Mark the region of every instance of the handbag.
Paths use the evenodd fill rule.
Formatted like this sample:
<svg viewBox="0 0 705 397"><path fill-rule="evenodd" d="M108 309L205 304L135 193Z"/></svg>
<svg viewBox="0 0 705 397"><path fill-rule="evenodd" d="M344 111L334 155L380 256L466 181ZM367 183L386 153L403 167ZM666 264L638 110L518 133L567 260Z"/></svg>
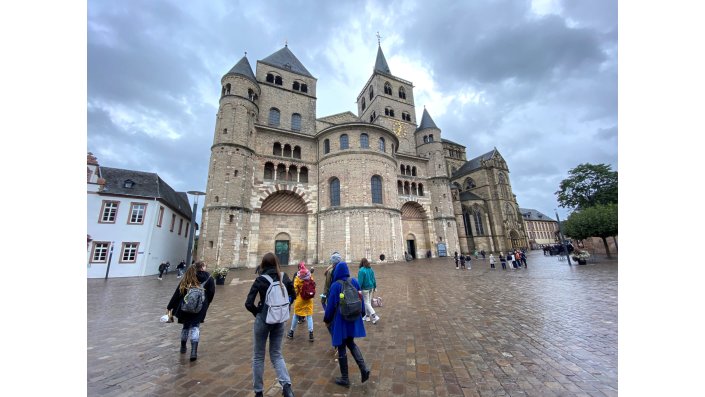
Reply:
<svg viewBox="0 0 705 397"><path fill-rule="evenodd" d="M371 298L371 302L373 307L383 307L382 298L379 296Z"/></svg>

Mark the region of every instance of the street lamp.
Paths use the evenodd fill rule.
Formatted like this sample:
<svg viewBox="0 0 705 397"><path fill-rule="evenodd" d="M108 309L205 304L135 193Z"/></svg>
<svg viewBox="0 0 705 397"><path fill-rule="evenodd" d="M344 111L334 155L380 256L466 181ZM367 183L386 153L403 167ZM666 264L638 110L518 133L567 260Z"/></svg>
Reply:
<svg viewBox="0 0 705 397"><path fill-rule="evenodd" d="M190 266L191 262L192 254L193 241L194 237L195 229L196 216L198 204L198 197L207 194L199 191L189 191L186 193L195 196L194 199L192 214L191 231L188 244L186 266Z"/></svg>
<svg viewBox="0 0 705 397"><path fill-rule="evenodd" d="M568 252L567 248L565 245L564 238L562 234L560 220L556 209L554 209L556 216L558 224L559 230L559 237L561 242L561 246L562 246L566 256L569 266L573 266L570 260L570 256Z"/></svg>

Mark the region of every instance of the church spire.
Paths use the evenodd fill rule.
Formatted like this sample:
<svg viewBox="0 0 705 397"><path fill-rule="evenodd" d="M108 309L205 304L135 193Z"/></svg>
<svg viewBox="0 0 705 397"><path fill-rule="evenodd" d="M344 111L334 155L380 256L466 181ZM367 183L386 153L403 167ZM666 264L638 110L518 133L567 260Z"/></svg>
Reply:
<svg viewBox="0 0 705 397"><path fill-rule="evenodd" d="M438 128L428 112L424 106L424 110L420 124L416 131L428 128L434 128L438 129Z"/></svg>
<svg viewBox="0 0 705 397"><path fill-rule="evenodd" d="M391 74L391 72L388 65L383 53L380 45L379 47L378 45L378 50L374 71L377 71L388 74Z"/></svg>

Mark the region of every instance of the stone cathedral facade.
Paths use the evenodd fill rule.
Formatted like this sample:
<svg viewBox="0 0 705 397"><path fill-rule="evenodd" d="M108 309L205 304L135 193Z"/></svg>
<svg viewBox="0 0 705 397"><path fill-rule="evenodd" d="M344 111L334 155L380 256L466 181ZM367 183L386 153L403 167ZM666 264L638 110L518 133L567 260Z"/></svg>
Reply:
<svg viewBox="0 0 705 397"><path fill-rule="evenodd" d="M204 260L211 266L256 267L265 253L274 252L282 264L295 264L302 260L309 264L326 262L333 251L338 251L347 262L356 262L366 256L371 262L404 260L406 253L416 258L452 255L454 251L465 252L484 250L489 253L528 246L518 204L511 190L506 163L497 149L467 161L464 146L442 138L441 132L425 109L418 120L412 83L392 74L380 46L372 73L357 96L357 114L347 112L316 118L316 80L287 46L258 62L254 73L246 56L221 78L221 95L216 120L198 248L196 258Z"/></svg>

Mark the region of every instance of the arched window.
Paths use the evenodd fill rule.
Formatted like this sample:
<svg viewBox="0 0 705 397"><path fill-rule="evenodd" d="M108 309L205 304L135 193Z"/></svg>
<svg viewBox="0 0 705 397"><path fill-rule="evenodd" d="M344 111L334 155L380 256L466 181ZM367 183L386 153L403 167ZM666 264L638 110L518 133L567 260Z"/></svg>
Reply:
<svg viewBox="0 0 705 397"><path fill-rule="evenodd" d="M385 115L392 117L394 117L394 110L392 108L388 107L386 108L385 109Z"/></svg>
<svg viewBox="0 0 705 397"><path fill-rule="evenodd" d="M372 86L370 86L369 89L369 99L372 100L374 94L373 93L374 91Z"/></svg>
<svg viewBox="0 0 705 397"><path fill-rule="evenodd" d="M274 75L270 73L267 73L266 78L266 82L270 83L274 83Z"/></svg>
<svg viewBox="0 0 705 397"><path fill-rule="evenodd" d="M506 183L506 179L503 173L500 172L498 176L499 186L499 190L500 198L502 198L509 199L509 195L508 190Z"/></svg>
<svg viewBox="0 0 705 397"><path fill-rule="evenodd" d="M224 87L226 87L225 92L226 95L230 95L231 91L231 84L229 83Z"/></svg>
<svg viewBox="0 0 705 397"><path fill-rule="evenodd" d="M418 195L420 196L424 196L423 188L423 184L420 183L418 186Z"/></svg>
<svg viewBox="0 0 705 397"><path fill-rule="evenodd" d="M434 138L432 134L428 136L429 138L429 143L434 141Z"/></svg>
<svg viewBox="0 0 705 397"><path fill-rule="evenodd" d="M392 95L392 88L389 82L385 82L384 87L384 93L390 95Z"/></svg>
<svg viewBox="0 0 705 397"><path fill-rule="evenodd" d="M372 203L383 204L382 195L382 178L378 175L374 175L371 179L371 185Z"/></svg>
<svg viewBox="0 0 705 397"><path fill-rule="evenodd" d="M329 139L325 139L324 142L324 154L328 154L330 151L330 143Z"/></svg>
<svg viewBox="0 0 705 397"><path fill-rule="evenodd" d="M505 216L508 220L512 221L516 221L516 213L513 208L509 203L506 203L505 208Z"/></svg>
<svg viewBox="0 0 705 397"><path fill-rule="evenodd" d="M297 113L293 113L291 117L291 129L294 131L300 131L301 129L301 115Z"/></svg>
<svg viewBox="0 0 705 397"><path fill-rule="evenodd" d="M405 167L402 163L400 166L400 173L403 175L405 175Z"/></svg>
<svg viewBox="0 0 705 397"><path fill-rule="evenodd" d="M302 83L301 86L301 92L307 93L308 92L307 85Z"/></svg>
<svg viewBox="0 0 705 397"><path fill-rule="evenodd" d="M275 108L271 108L269 114L268 124L272 126L278 126L280 122L280 112L279 110Z"/></svg>
<svg viewBox="0 0 705 397"><path fill-rule="evenodd" d="M288 178L286 178L290 181L295 182L297 181L297 174L298 169L296 165L291 165L289 168L288 174Z"/></svg>
<svg viewBox="0 0 705 397"><path fill-rule="evenodd" d="M398 94L399 98L404 99L406 99L406 96L405 91L403 87L400 87L398 91Z"/></svg>
<svg viewBox="0 0 705 397"><path fill-rule="evenodd" d="M330 192L330 202L331 206L340 206L340 182L337 178L333 178L330 182L329 186Z"/></svg>
<svg viewBox="0 0 705 397"><path fill-rule="evenodd" d="M484 235L484 231L482 221L482 216L480 211L476 209L473 215L475 223L475 228L477 235Z"/></svg>
<svg viewBox="0 0 705 397"><path fill-rule="evenodd" d="M377 112L373 111L370 116L370 122L373 122L376 117L376 113Z"/></svg>
<svg viewBox="0 0 705 397"><path fill-rule="evenodd" d="M280 156L282 155L282 148L280 143L279 142L275 142L273 146L273 155Z"/></svg>
<svg viewBox="0 0 705 397"><path fill-rule="evenodd" d="M380 137L379 142L378 140L378 145L379 151L384 152L386 151L385 141L384 138Z"/></svg>
<svg viewBox="0 0 705 397"><path fill-rule="evenodd" d="M417 195L417 189L416 184L417 183L413 182L411 184L411 194L413 195Z"/></svg>
<svg viewBox="0 0 705 397"><path fill-rule="evenodd" d="M340 149L348 149L349 147L348 142L348 138L347 134L342 134L339 139L340 143Z"/></svg>
<svg viewBox="0 0 705 397"><path fill-rule="evenodd" d="M263 179L266 180L271 180L273 179L274 171L274 167L273 163L269 162L268 161L265 165L264 170L264 175Z"/></svg>
<svg viewBox="0 0 705 397"><path fill-rule="evenodd" d="M402 119L406 121L411 121L410 114L406 112L403 112L402 115Z"/></svg>
<svg viewBox="0 0 705 397"><path fill-rule="evenodd" d="M465 190L469 190L476 187L476 185L473 179L469 177L467 178L466 178L464 182Z"/></svg>
<svg viewBox="0 0 705 397"><path fill-rule="evenodd" d="M301 149L299 146L295 146L293 150L293 158L297 159L301 159Z"/></svg>
<svg viewBox="0 0 705 397"><path fill-rule="evenodd" d="M416 176L417 175L416 168L417 167L413 166L411 171L411 175L414 176Z"/></svg>
<svg viewBox="0 0 705 397"><path fill-rule="evenodd" d="M470 213L464 210L463 213L463 220L465 232L466 236L472 236L472 230L470 220Z"/></svg>
<svg viewBox="0 0 705 397"><path fill-rule="evenodd" d="M403 186L402 182L398 180L397 186L398 190L398 194L401 195L403 194Z"/></svg>
<svg viewBox="0 0 705 397"><path fill-rule="evenodd" d="M277 172L276 179L279 180L286 180L286 173L287 175L286 166L283 164L279 164L277 167Z"/></svg>
<svg viewBox="0 0 705 397"><path fill-rule="evenodd" d="M283 85L283 81L281 76L275 76L275 82L274 80L275 85Z"/></svg>
<svg viewBox="0 0 705 397"><path fill-rule="evenodd" d="M293 90L299 91L300 89L300 83L298 81L294 81L292 86Z"/></svg>
<svg viewBox="0 0 705 397"><path fill-rule="evenodd" d="M369 148L369 138L367 134L366 133L362 133L360 136L360 147L363 148Z"/></svg>
<svg viewBox="0 0 705 397"><path fill-rule="evenodd" d="M426 143L428 143L428 136L424 136L423 138L423 142Z"/></svg>
<svg viewBox="0 0 705 397"><path fill-rule="evenodd" d="M404 194L406 195L410 195L410 185L408 181L407 181L405 182L404 183Z"/></svg>
<svg viewBox="0 0 705 397"><path fill-rule="evenodd" d="M365 97L361 98L361 109L364 111L366 107L365 98L363 98Z"/></svg>
<svg viewBox="0 0 705 397"><path fill-rule="evenodd" d="M406 169L405 175L411 175L411 167L408 165L407 164Z"/></svg>
<svg viewBox="0 0 705 397"><path fill-rule="evenodd" d="M283 150L283 156L286 157L291 157L292 155L292 150L290 145L289 144L285 144Z"/></svg>
<svg viewBox="0 0 705 397"><path fill-rule="evenodd" d="M307 167L303 167L300 169L299 176L299 182L302 183L308 183L308 171Z"/></svg>
<svg viewBox="0 0 705 397"><path fill-rule="evenodd" d="M248 88L248 99L253 100L255 95L253 90Z"/></svg>

